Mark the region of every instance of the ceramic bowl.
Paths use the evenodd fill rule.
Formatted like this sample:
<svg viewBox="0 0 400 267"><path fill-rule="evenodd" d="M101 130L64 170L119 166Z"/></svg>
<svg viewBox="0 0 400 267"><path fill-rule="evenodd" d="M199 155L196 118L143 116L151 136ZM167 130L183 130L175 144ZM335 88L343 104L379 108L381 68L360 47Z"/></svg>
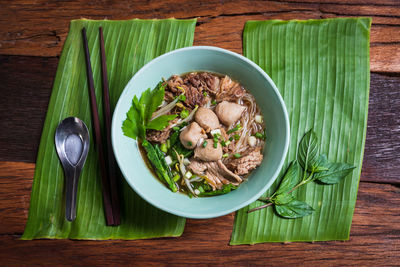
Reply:
<svg viewBox="0 0 400 267"><path fill-rule="evenodd" d="M269 76L256 64L250 60L236 53L216 47L196 46L175 50L155 58L138 71L129 82L121 95L114 112L112 124L112 143L117 162L126 180L135 192L152 205L167 212L180 216L190 218L209 218L221 216L235 211L253 202L258 198L273 184L281 169L288 150L290 133L288 115L284 102L276 86ZM228 75L242 85L254 96L262 112L266 126L266 143L264 151L264 159L261 165L235 190L227 194L218 196L198 198L189 198L186 194L172 192L155 177L146 166L141 155L136 141L123 135L121 126L131 105L132 98L136 95L140 97L141 93L148 88L154 88L162 78L168 79L171 75L187 73L193 71L208 71Z"/></svg>

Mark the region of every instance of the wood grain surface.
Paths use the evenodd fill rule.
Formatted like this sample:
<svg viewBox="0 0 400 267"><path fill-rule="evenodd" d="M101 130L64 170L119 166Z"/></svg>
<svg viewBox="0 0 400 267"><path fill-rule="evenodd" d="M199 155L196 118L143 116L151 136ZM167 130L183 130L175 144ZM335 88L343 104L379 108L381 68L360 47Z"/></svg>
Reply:
<svg viewBox="0 0 400 267"><path fill-rule="evenodd" d="M354 264L366 265L372 261L376 264L386 265L397 261L400 244L400 224L393 222L398 222L400 217L400 201L399 188L389 184L361 183L349 242L338 241L309 243L265 244L238 246L228 246L234 217L233 213L219 218L204 220L196 220L188 219L184 234L179 238L167 238L148 240L124 241L90 241L46 240L24 241L18 240L24 228L24 223L27 218L26 209L29 204L30 185L34 169L34 164L5 162L0 164L1 183L0 192L0 202L9 208L0 210L1 218L7 216L7 220L2 220L0 226L0 258L7 259L8 263L17 265L24 261L33 264L42 264L47 262L42 260L51 254L52 261L47 265L56 265L61 264L87 266L93 264L121 264L129 262L133 263L174 264L200 264L209 265L214 263L225 264L256 265L307 264L317 265L322 262L331 265L336 263L353 265ZM13 195L13 198L4 198L3 195ZM388 205L392 208L382 208Z"/></svg>
<svg viewBox="0 0 400 267"><path fill-rule="evenodd" d="M400 266L400 30L400 0L348 0L226 1L222 0L202 1L171 0L167 1L88 1L0 0L0 209L0 266L42 265L46 266L75 265L85 266L126 264L143 266L160 265L229 265L280 265L287 264L320 266L369 265ZM188 220L184 234L179 238L169 238L129 241L91 241L47 240L19 241L27 219L30 195L38 145L60 53L67 34L70 20L82 18L97 19L168 18L198 18L195 36L195 45L214 45L240 53L242 49L242 30L246 20L281 19L315 19L341 17L368 16L373 18L371 33L371 81L367 137L360 185L350 240L346 242L291 243L261 244L250 246L228 246L233 222L233 214L210 220Z"/></svg>
<svg viewBox="0 0 400 267"><path fill-rule="evenodd" d="M237 52L241 53L241 33L245 21L250 20L281 19L313 19L339 17L369 16L373 18L373 26L371 32L371 70L382 72L400 72L400 6L398 0L375 1L378 3L363 4L365 1L249 1L186 1L182 0L154 1L51 1L40 0L32 2L23 0L9 1L1 0L0 19L0 54L47 56L54 56L59 55L68 32L69 21L77 18L98 19L164 18L198 18L198 25L195 37L195 45L211 45L217 42L219 46Z"/></svg>

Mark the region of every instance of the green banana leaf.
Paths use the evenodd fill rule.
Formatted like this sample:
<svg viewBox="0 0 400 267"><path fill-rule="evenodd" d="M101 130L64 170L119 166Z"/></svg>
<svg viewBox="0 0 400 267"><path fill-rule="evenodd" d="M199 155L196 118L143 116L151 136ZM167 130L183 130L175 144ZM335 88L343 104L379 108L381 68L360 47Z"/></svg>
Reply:
<svg viewBox="0 0 400 267"><path fill-rule="evenodd" d="M75 116L83 120L88 126L90 133L93 133L83 48L81 29L86 26L100 118L102 118L102 94L98 28L102 25L104 34L110 93L111 106L114 107L122 91L129 80L143 65L159 55L178 48L192 45L196 20L178 20L174 19L158 20L135 20L122 21L107 21L75 20L71 22L69 33L64 45L57 71L40 143L35 172L28 221L22 239L48 238L95 239L133 239L172 236L180 236L184 229L185 219L164 212L152 206L143 200L132 190L120 175L119 179L122 199L121 203L122 223L117 227L109 227L105 225L101 188L100 170L92 134L88 158L80 178L77 200L77 218L73 223L65 220L64 185L63 170L56 153L54 142L54 136L57 125L66 117Z"/></svg>
<svg viewBox="0 0 400 267"><path fill-rule="evenodd" d="M294 21L250 21L246 23L244 31L243 50L244 55L262 67L273 79L285 101L289 115L291 128L290 148L282 173L295 157L298 143L307 130L313 128L318 137L321 152L327 154L329 160L349 163L358 167L337 185L323 185L316 183L310 183L297 191L297 198L310 204L315 210L312 215L296 219L285 219L276 215L272 207L247 214L247 210L263 204L257 201L237 212L230 244L235 245L268 242L348 240L355 206L363 156L366 132L369 90L369 38L371 18L340 18L323 20ZM278 180L264 196L270 196L279 182Z"/></svg>

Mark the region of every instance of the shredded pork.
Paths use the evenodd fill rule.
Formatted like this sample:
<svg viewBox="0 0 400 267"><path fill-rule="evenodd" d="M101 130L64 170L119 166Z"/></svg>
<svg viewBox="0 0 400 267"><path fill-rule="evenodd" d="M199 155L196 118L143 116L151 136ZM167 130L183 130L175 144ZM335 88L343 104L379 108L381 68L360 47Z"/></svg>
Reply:
<svg viewBox="0 0 400 267"><path fill-rule="evenodd" d="M221 79L220 88L219 92L216 95L216 101L218 102L227 101L231 102L235 102L240 98L244 96L245 92L243 88L239 83L232 81L230 77L226 76L225 77Z"/></svg>
<svg viewBox="0 0 400 267"><path fill-rule="evenodd" d="M263 157L261 153L261 147L255 147L251 149L248 152L237 159L231 160L227 165L230 170L234 171L235 174L240 175L245 175L247 174L261 164Z"/></svg>
<svg viewBox="0 0 400 267"><path fill-rule="evenodd" d="M206 176L208 180L211 180L210 184L213 188L213 190L217 189L221 189L224 184L230 184L237 185L242 182L242 179L236 174L231 171L223 164L221 160L216 161L212 162L205 162L193 159L192 159L188 167L190 169L196 174L200 176Z"/></svg>
<svg viewBox="0 0 400 267"><path fill-rule="evenodd" d="M184 103L187 107L194 108L196 105L201 106L205 105L210 99L209 94L215 95L219 91L219 87L220 81L218 77L214 75L207 73L190 73L183 79L179 76L172 76L168 81L165 95L165 99L170 101L176 96L184 92L186 97Z"/></svg>
<svg viewBox="0 0 400 267"><path fill-rule="evenodd" d="M168 126L162 130L161 131L153 130L147 130L146 137L147 140L151 142L161 143L165 143L168 138L169 138L172 128L172 127L178 120L179 119L175 119L171 121L170 121Z"/></svg>

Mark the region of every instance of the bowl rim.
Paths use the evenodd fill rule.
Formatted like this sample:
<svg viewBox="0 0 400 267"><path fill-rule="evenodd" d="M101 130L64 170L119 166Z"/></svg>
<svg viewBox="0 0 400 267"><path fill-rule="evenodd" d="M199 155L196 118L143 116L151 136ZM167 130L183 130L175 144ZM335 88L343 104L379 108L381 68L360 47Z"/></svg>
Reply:
<svg viewBox="0 0 400 267"><path fill-rule="evenodd" d="M111 131L112 146L116 161L125 179L131 188L143 199L155 207L171 214L187 218L200 219L205 219L223 216L236 211L252 203L262 195L276 180L281 170L287 156L290 140L290 126L288 112L284 101L277 87L273 81L265 71L255 63L249 59L235 52L225 49L213 46L191 46L189 47L179 48L163 54L151 60L136 72L125 86L115 106L112 122ZM135 186L133 182L126 178L127 176L121 166L116 152L116 142L113 129L117 126L115 111L121 106L122 97L135 78L145 71L156 61L174 54L189 50L206 50L215 51L235 57L247 63L261 74L270 84L280 103L283 108L284 120L286 132L285 135L285 143L283 151L283 155L279 163L277 168L268 183L263 187L259 189L259 191L247 200L229 209L223 211L213 212L205 214L198 214L190 212L183 212L171 209L167 206L165 206L149 198L138 189Z"/></svg>

